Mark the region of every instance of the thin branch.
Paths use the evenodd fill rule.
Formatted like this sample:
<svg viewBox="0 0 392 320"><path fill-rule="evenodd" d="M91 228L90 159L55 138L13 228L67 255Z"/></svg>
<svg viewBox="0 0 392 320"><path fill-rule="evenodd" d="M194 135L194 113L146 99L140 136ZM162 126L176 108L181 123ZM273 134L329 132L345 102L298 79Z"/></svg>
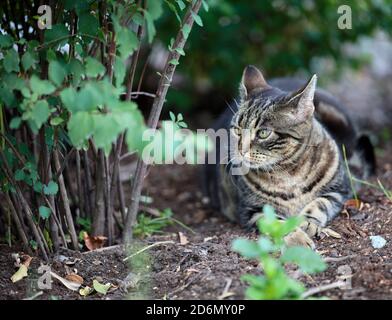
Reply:
<svg viewBox="0 0 392 320"><path fill-rule="evenodd" d="M67 222L68 228L73 246L74 250L79 251L78 238L76 234L75 228L74 226L72 214L71 212L69 200L63 175L61 173L58 179L59 191L60 189L60 195L65 213L65 217ZM53 151L53 161L56 171L59 171L60 167L60 162L59 158L58 151L59 150L55 149Z"/></svg>
<svg viewBox="0 0 392 320"><path fill-rule="evenodd" d="M343 281L337 281L337 282L312 288L303 293L301 296L302 299L305 299L318 293L337 288L339 288L343 287L347 285L347 283Z"/></svg>
<svg viewBox="0 0 392 320"><path fill-rule="evenodd" d="M187 39L184 37L183 28L181 28L172 47L173 49L168 56L162 76L160 80L150 115L148 121L148 126L153 129L156 128L159 120L163 105L177 65L172 63L173 60L178 61L180 57L179 51L183 50ZM123 239L126 244L130 243L133 237L132 228L135 222L139 206L140 197L144 180L147 170L147 166L140 157L137 163L137 165L131 196L131 202L129 206L124 230L123 233ZM190 5L183 21L182 26L187 25L189 30L191 30L194 22L194 17L198 12L202 3L202 0L197 0Z"/></svg>
<svg viewBox="0 0 392 320"><path fill-rule="evenodd" d="M167 244L173 244L176 242L172 241L159 241L161 242L157 242L145 247L138 251L123 259L124 262L145 251L157 246Z"/></svg>
<svg viewBox="0 0 392 320"><path fill-rule="evenodd" d="M16 182L13 177L12 172L9 168L7 160L3 153L4 152L0 152L0 156L2 161L1 167L7 179L15 189L17 196L24 211L31 229L38 245L41 250L45 260L49 261L48 255L49 249L48 251L48 246L46 242L44 237L42 236L42 232L39 227L33 220L33 214L24 196Z"/></svg>

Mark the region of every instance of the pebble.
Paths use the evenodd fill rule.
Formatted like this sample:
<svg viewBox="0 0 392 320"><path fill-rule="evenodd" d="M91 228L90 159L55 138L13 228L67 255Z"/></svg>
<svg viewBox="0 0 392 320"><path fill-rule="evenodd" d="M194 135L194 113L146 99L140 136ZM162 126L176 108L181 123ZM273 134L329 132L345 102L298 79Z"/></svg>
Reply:
<svg viewBox="0 0 392 320"><path fill-rule="evenodd" d="M378 235L376 236L370 236L370 237L372 244L373 248L378 249L379 249L385 246L387 242L382 236L378 236Z"/></svg>

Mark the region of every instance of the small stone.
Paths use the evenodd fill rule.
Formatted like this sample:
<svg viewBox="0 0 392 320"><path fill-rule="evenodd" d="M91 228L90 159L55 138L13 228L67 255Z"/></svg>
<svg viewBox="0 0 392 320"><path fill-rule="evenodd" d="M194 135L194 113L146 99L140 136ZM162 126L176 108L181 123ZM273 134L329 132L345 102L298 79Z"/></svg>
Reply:
<svg viewBox="0 0 392 320"><path fill-rule="evenodd" d="M378 249L379 249L385 246L387 242L382 236L378 236L378 235L376 236L370 236L370 237L372 244L373 248Z"/></svg>

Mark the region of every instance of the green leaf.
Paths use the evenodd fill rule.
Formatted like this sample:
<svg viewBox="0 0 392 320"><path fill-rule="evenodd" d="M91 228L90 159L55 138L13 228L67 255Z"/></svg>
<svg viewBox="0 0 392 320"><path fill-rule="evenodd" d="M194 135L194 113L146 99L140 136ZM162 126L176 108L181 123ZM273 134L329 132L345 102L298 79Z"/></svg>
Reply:
<svg viewBox="0 0 392 320"><path fill-rule="evenodd" d="M27 71L31 68L34 67L37 62L37 61L35 57L31 52L28 51L24 53L22 57L22 65L24 70Z"/></svg>
<svg viewBox="0 0 392 320"><path fill-rule="evenodd" d="M148 42L151 44L155 36L156 32L156 31L155 27L154 22L149 12L145 11L145 16L147 28L148 38Z"/></svg>
<svg viewBox="0 0 392 320"><path fill-rule="evenodd" d="M114 69L115 81L116 87L117 87L121 86L124 80L125 75L126 71L126 68L122 60L117 55L115 58L114 65Z"/></svg>
<svg viewBox="0 0 392 320"><path fill-rule="evenodd" d="M259 248L262 252L268 253L276 250L277 249L272 242L272 241L267 238L263 237L260 237L258 241L257 240L257 244Z"/></svg>
<svg viewBox="0 0 392 320"><path fill-rule="evenodd" d="M9 47L12 46L13 42L13 38L10 35L6 34L0 34L0 47L3 48Z"/></svg>
<svg viewBox="0 0 392 320"><path fill-rule="evenodd" d="M202 0L202 4L205 11L208 12L209 10L209 6L206 0Z"/></svg>
<svg viewBox="0 0 392 320"><path fill-rule="evenodd" d="M24 170L19 169L15 171L14 177L16 181L22 181L26 178L26 174L25 174Z"/></svg>
<svg viewBox="0 0 392 320"><path fill-rule="evenodd" d="M169 113L170 119L174 122L176 122L176 118L175 114L171 111Z"/></svg>
<svg viewBox="0 0 392 320"><path fill-rule="evenodd" d="M99 29L100 28L98 19L92 14L90 12L86 12L80 15L79 14L78 21L79 27L78 31L81 33L90 35L95 37L98 33Z"/></svg>
<svg viewBox="0 0 392 320"><path fill-rule="evenodd" d="M113 142L115 142L118 136L124 129L123 125L119 125L119 122L115 120L115 115L111 114L103 115L105 114L99 114L97 115L93 115L94 123L94 128L95 128L93 136L94 142L97 147L104 149L106 154L109 153ZM120 118L124 117L126 114L120 116ZM131 117L127 120L131 121Z"/></svg>
<svg viewBox="0 0 392 320"><path fill-rule="evenodd" d="M243 257L248 258L258 258L260 254L259 246L258 246L256 242L246 239L238 238L240 239L235 239L232 244L232 249L237 252L241 254Z"/></svg>
<svg viewBox="0 0 392 320"><path fill-rule="evenodd" d="M179 7L181 11L186 7L185 3L181 0L176 0L176 2Z"/></svg>
<svg viewBox="0 0 392 320"><path fill-rule="evenodd" d="M122 28L118 31L117 35L119 46L118 50L122 59L124 60L125 59L135 51L138 47L139 41L135 33L131 30L127 28Z"/></svg>
<svg viewBox="0 0 392 320"><path fill-rule="evenodd" d="M281 228L281 232L282 236L284 236L295 230L301 223L303 221L303 217L299 216L295 216L288 218L282 222Z"/></svg>
<svg viewBox="0 0 392 320"><path fill-rule="evenodd" d="M19 117L14 117L11 121L9 126L10 126L11 129L18 129L22 121L23 120Z"/></svg>
<svg viewBox="0 0 392 320"><path fill-rule="evenodd" d="M196 24L197 24L202 27L203 27L203 23L202 20L195 12L191 11L191 14Z"/></svg>
<svg viewBox="0 0 392 320"><path fill-rule="evenodd" d="M185 56L185 50L184 52L183 48L180 48L178 47L174 50L180 54L180 55Z"/></svg>
<svg viewBox="0 0 392 320"><path fill-rule="evenodd" d="M184 24L183 28L182 26L182 33L184 38L187 39L191 31L191 27L187 24Z"/></svg>
<svg viewBox="0 0 392 320"><path fill-rule="evenodd" d="M16 102L16 100L15 96L10 88L9 88L3 84L4 85L0 85L0 99L5 105L10 106L14 106Z"/></svg>
<svg viewBox="0 0 392 320"><path fill-rule="evenodd" d="M33 120L39 129L45 122L46 122L49 117L51 112L47 101L45 100L39 100L32 107L29 119Z"/></svg>
<svg viewBox="0 0 392 320"><path fill-rule="evenodd" d="M44 185L43 192L44 190L44 194L49 195L56 195L58 191L58 184L56 182L52 181L51 181L46 185Z"/></svg>
<svg viewBox="0 0 392 320"><path fill-rule="evenodd" d="M326 264L318 254L309 248L296 246L294 247L290 247L286 249L280 258L282 262L287 263L294 263L298 265L298 266L303 272L310 273L323 272L326 268Z"/></svg>
<svg viewBox="0 0 392 320"><path fill-rule="evenodd" d="M148 0L147 5L147 10L153 20L157 20L162 14L163 13L162 4L162 0Z"/></svg>
<svg viewBox="0 0 392 320"><path fill-rule="evenodd" d="M104 285L99 282L95 279L93 281L93 287L97 292L101 294L106 295L106 294L111 286L110 282Z"/></svg>
<svg viewBox="0 0 392 320"><path fill-rule="evenodd" d="M10 50L9 49L4 57L3 64L4 68L7 73L14 72L12 71L18 72L20 71L19 66L19 56L17 52L15 50L11 49Z"/></svg>
<svg viewBox="0 0 392 320"><path fill-rule="evenodd" d="M39 209L39 213L40 217L44 219L48 219L50 217L51 213L51 209L45 206L40 206Z"/></svg>
<svg viewBox="0 0 392 320"><path fill-rule="evenodd" d="M53 126L57 126L63 123L64 121L64 119L60 117L55 117L50 120L50 124Z"/></svg>
<svg viewBox="0 0 392 320"><path fill-rule="evenodd" d="M3 80L9 89L14 90L16 89L17 90L21 91L26 85L25 81L15 73L9 73L3 75Z"/></svg>
<svg viewBox="0 0 392 320"><path fill-rule="evenodd" d="M108 93L109 88L103 88L98 85L103 83L89 82L82 88L78 92L72 87L66 88L60 93L60 97L62 101L68 110L74 113L81 111L89 111L96 110L98 105L108 102L110 101L105 101L105 94L109 94Z"/></svg>
<svg viewBox="0 0 392 320"><path fill-rule="evenodd" d="M105 72L105 68L98 60L91 57L87 57L86 60L86 74L89 78L90 77L94 78L98 76L102 76Z"/></svg>
<svg viewBox="0 0 392 320"><path fill-rule="evenodd" d="M72 82L73 86L78 86L82 77L84 73L85 72L84 67L80 61L76 59L72 59L68 65L68 67L67 65L69 75L72 77Z"/></svg>
<svg viewBox="0 0 392 320"><path fill-rule="evenodd" d="M72 112L73 111L76 109L75 106L75 101L77 94L76 90L72 87L69 87L61 91L60 96L62 102L68 110Z"/></svg>
<svg viewBox="0 0 392 320"><path fill-rule="evenodd" d="M57 39L60 43L67 41L69 35L69 31L65 24L64 23L60 23L60 24L53 25L51 29L49 29L45 30L45 42L56 42Z"/></svg>
<svg viewBox="0 0 392 320"><path fill-rule="evenodd" d="M185 122L181 121L176 123L182 128L188 128L188 126Z"/></svg>
<svg viewBox="0 0 392 320"><path fill-rule="evenodd" d="M55 85L59 87L63 82L67 74L66 70L63 67L58 61L54 60L52 60L49 64L49 78Z"/></svg>
<svg viewBox="0 0 392 320"><path fill-rule="evenodd" d="M35 192L40 193L42 192L43 188L43 184L40 182L36 182L33 184L33 188Z"/></svg>
<svg viewBox="0 0 392 320"><path fill-rule="evenodd" d="M50 111L47 100L39 100L34 106L31 113L31 118L35 123L38 129L46 122L50 115Z"/></svg>
<svg viewBox="0 0 392 320"><path fill-rule="evenodd" d="M175 65L175 66L179 64L178 60L177 59L173 59L169 61L170 64Z"/></svg>
<svg viewBox="0 0 392 320"><path fill-rule="evenodd" d="M52 93L56 90L55 86L48 81L39 79L37 76L33 75L30 79L30 85L32 92L37 94L38 95L48 95Z"/></svg>
<svg viewBox="0 0 392 320"><path fill-rule="evenodd" d="M68 123L68 130L69 136L71 141L74 146L78 147L82 146L85 141L93 135L94 129L94 122L92 116L87 112L78 112L73 114L70 119Z"/></svg>
<svg viewBox="0 0 392 320"><path fill-rule="evenodd" d="M174 4L173 4L167 0L165 0L165 2L173 13L174 13L176 17L178 22L181 23L181 19L177 11L177 9Z"/></svg>

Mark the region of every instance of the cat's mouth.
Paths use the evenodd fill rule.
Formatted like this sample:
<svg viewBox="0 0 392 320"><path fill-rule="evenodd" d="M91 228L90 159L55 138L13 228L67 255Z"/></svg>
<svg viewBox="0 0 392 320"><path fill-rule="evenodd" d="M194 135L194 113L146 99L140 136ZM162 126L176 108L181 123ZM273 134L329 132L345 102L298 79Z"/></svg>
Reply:
<svg viewBox="0 0 392 320"><path fill-rule="evenodd" d="M267 170L271 170L276 162L277 159L265 154L261 154L261 152L257 157L257 158L253 157L247 153L244 154L239 156L241 164L246 167L250 169L255 169L267 171Z"/></svg>

